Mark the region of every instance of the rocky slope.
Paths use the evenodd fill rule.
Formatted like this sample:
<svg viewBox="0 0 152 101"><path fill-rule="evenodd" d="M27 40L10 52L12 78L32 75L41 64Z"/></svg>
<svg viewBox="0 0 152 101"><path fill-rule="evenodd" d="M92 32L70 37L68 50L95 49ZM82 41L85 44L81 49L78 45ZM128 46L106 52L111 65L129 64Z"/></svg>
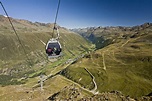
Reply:
<svg viewBox="0 0 152 101"><path fill-rule="evenodd" d="M132 98L128 96L123 95L121 92L117 91L105 92L100 93L102 94L92 95L91 97L91 95L87 97L82 94L81 89L76 87L77 86L71 85L67 87L66 87L60 91L54 94L48 98L48 101L58 101L62 100L69 101L77 101L75 100L80 101L108 101L106 100L111 101L150 101L152 100L152 96L150 94L148 95L137 98Z"/></svg>

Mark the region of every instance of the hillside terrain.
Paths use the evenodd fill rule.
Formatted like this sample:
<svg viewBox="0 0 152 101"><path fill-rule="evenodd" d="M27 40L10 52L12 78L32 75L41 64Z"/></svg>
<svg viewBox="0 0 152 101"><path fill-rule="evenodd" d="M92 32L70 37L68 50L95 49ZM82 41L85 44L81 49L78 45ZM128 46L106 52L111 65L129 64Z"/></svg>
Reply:
<svg viewBox="0 0 152 101"><path fill-rule="evenodd" d="M45 53L45 43L51 38L52 34L53 24L48 24L36 22L35 23L25 20L11 18L14 26L23 45L22 47L10 25L7 18L1 15L0 18L0 49L1 47L0 54L0 101L37 101L64 100L73 101L77 100L84 101L96 101L100 100L123 101L144 101L142 100L151 101L152 99L152 73L152 52L151 54L152 46L152 23L147 23L139 26L131 27L96 27L98 28L93 27L84 29L75 29L71 31L65 28L59 26L60 36L60 42L62 46L63 50L63 54L60 58L54 59L48 59ZM24 47L26 52L22 49ZM85 37L88 41L84 40ZM90 40L93 44L89 43ZM94 44L96 45L96 50L95 48Z"/></svg>
<svg viewBox="0 0 152 101"><path fill-rule="evenodd" d="M83 38L79 35L64 28L60 27L59 28L60 34L60 38L59 40L62 46L63 51L62 56L59 60L52 63L51 63L47 57L45 51L45 45L47 42L52 36L52 34L53 24L48 23L48 24L36 22L34 23L26 20L16 19L11 18L13 24L19 37L21 42L20 43L12 28L7 18L2 15L0 15L0 43L1 41L0 48L0 76L0 80L1 80L0 84L5 85L7 85L17 83L23 83L26 81L20 82L15 81L23 77L27 78L31 75L35 75L35 71L37 71L39 76L42 72L42 74L46 74L44 70L41 70L48 65L51 65L51 68L62 63L66 62L69 58L74 58L85 52L90 50L90 43Z"/></svg>
<svg viewBox="0 0 152 101"><path fill-rule="evenodd" d="M129 27L108 27L102 28L102 27L86 29L79 29L79 33L88 39L88 40L92 40L94 39L89 39L90 37L91 36L95 36L94 37L96 41L97 42L91 41L96 44L98 49L100 47L99 44L104 45L104 48L99 49L89 54L84 56L84 57L73 64L71 65L62 72L62 75L80 84L84 87L93 91L96 93L115 91L115 90L120 91L127 96L128 95L135 98L140 96L147 95L152 92L152 53L151 54L152 48L152 24L150 23L146 23L144 24L139 26ZM107 41L110 43L106 44L103 43ZM92 31L91 35L90 33L90 31ZM103 42L99 41L102 40Z"/></svg>

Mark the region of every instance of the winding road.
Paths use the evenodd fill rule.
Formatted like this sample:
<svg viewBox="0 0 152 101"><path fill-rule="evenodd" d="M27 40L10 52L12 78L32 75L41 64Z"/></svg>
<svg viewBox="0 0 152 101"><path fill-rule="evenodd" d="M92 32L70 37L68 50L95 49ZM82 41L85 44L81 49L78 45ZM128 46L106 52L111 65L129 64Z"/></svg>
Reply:
<svg viewBox="0 0 152 101"><path fill-rule="evenodd" d="M86 68L84 68L89 74L91 77L94 84L94 88L90 91L94 94L98 94L97 90L96 92L97 88L97 85L95 81L95 78L90 71Z"/></svg>

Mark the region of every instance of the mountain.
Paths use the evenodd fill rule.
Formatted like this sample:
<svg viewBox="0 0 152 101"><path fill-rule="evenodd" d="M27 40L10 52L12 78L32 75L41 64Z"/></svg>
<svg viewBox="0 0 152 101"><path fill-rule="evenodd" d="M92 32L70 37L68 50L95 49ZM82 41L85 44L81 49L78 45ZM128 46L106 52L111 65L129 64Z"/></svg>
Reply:
<svg viewBox="0 0 152 101"><path fill-rule="evenodd" d="M80 29L80 34L83 30L85 32L81 33L89 40L96 44L97 46L97 50L87 55L86 55L81 59L77 61L64 70L62 73L65 77L74 81L80 84L84 87L88 89L89 89L95 93L100 93L105 92L116 91L114 90L120 91L127 96L128 95L135 98L138 97L151 93L152 89L152 52L151 54L152 48L152 24L150 23L145 23L145 24L137 26L131 27L109 27L101 28L103 27L84 29ZM92 37L90 36L94 36L95 40L95 42L88 38ZM105 40L106 41L110 42L107 44L105 44ZM105 47L100 47L103 45ZM103 40L104 42L100 41Z"/></svg>
<svg viewBox="0 0 152 101"><path fill-rule="evenodd" d="M15 78L14 81L25 76L27 77L31 74L36 72L34 71L39 71L40 73L42 72L38 70L40 70L49 63L50 65L60 64L68 60L68 59L76 57L81 54L87 51L91 48L89 42L79 35L72 32L65 28L59 26L60 35L60 39L59 40L62 46L63 50L63 55L58 61L51 63L50 64L49 61L46 55L45 50L45 45L44 45L52 36L52 30L54 25L49 23L48 24L36 22L35 23L25 20L10 18L13 24L19 38L19 41L11 26L7 17L5 17L2 15L0 15L0 43L1 41L0 48L0 79L5 81L0 83L1 84L3 85L11 83L12 78ZM8 82L5 79L8 78Z"/></svg>
<svg viewBox="0 0 152 101"><path fill-rule="evenodd" d="M102 26L96 27L80 28L76 29L72 29L70 30L80 34L82 36L93 43L96 44L96 48L99 49L104 47L112 43L118 38L125 37L127 38L127 35L133 35L138 32L139 31L148 27L152 25L151 23L145 23L145 24L137 26L131 27L121 27L123 26L114 27L110 26L112 27L100 27ZM133 37L135 36L131 36Z"/></svg>
<svg viewBox="0 0 152 101"><path fill-rule="evenodd" d="M152 23L147 23L139 26L129 27L93 27L85 29L81 29L83 32L83 37L79 34L65 28L59 26L60 36L60 42L62 46L63 50L63 56L59 58L55 59L48 59L45 53L45 43L51 38L52 34L53 24L48 23L48 24L37 22L32 22L25 20L11 18L14 26L21 42L17 38L8 21L7 17L0 15L0 48L1 46L0 55L0 101L17 101L21 100L28 101L63 100L78 100L83 101L90 100L88 101L97 100L112 100L123 101L121 100L132 101L136 100L139 101L143 101L144 100L151 101L152 97L151 95L152 91L152 63L151 65L152 56L151 52L152 48ZM87 38L88 42L83 38ZM92 41L93 45L88 41ZM94 48L94 44L96 45L96 49ZM22 47L20 43L22 43Z"/></svg>

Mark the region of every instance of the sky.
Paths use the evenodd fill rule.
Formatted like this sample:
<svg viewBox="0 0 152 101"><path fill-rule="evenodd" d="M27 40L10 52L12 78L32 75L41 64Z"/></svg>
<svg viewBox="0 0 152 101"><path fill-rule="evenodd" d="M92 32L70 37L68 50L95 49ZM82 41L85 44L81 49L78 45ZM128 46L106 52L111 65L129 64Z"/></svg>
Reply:
<svg viewBox="0 0 152 101"><path fill-rule="evenodd" d="M71 28L97 27L100 26L106 27L104 26L131 26L140 25L146 22L151 22L152 24L152 0L61 0L60 5L57 21L58 22L56 23L62 27ZM15 18L28 20L34 22L49 23L53 23L55 19L56 9L57 11L58 0L0 0L3 4L9 16ZM0 8L0 15L5 15L5 14L3 10L1 6Z"/></svg>

